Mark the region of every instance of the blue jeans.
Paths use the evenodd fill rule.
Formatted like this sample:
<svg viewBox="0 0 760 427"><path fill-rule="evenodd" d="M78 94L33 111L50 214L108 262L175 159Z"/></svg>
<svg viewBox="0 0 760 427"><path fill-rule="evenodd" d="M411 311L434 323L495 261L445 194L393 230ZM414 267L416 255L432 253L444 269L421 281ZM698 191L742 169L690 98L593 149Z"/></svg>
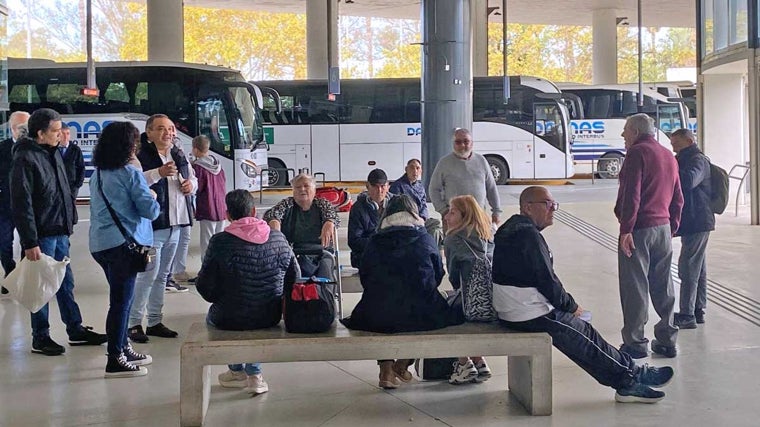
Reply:
<svg viewBox="0 0 760 427"><path fill-rule="evenodd" d="M11 217L0 214L0 260L6 276L15 268L16 264L13 259L13 255L14 225Z"/></svg>
<svg viewBox="0 0 760 427"><path fill-rule="evenodd" d="M68 335L81 331L81 325L82 321L80 309L74 299L73 288L74 290L74 280L72 271L70 265L67 265L65 275L60 288L56 294L56 297L62 321L66 324L66 330ZM42 237L38 241L41 252L52 257L58 261L62 261L64 257L68 257L70 245L69 237L65 235ZM49 304L45 304L38 312L31 314L32 336L38 338L49 336L49 324L48 320L49 308Z"/></svg>
<svg viewBox="0 0 760 427"><path fill-rule="evenodd" d="M134 296L129 316L129 328L141 325L147 307L147 326L154 326L162 322L162 309L164 304L165 282L171 268L172 261L176 253L180 231L178 225L166 229L154 230L153 235L153 246L156 251L157 265L152 271L138 273L136 277Z"/></svg>
<svg viewBox="0 0 760 427"><path fill-rule="evenodd" d="M128 250L123 244L114 248L92 253L93 257L103 269L110 288L109 299L110 303L106 321L106 332L108 339L108 356L119 356L128 344L127 340L128 318L134 294L135 282L137 272L125 261L129 256Z"/></svg>
<svg viewBox="0 0 760 427"><path fill-rule="evenodd" d="M170 274L186 273L186 264L189 247L190 244L192 227L190 225L185 227L179 227L179 237L178 244L175 256L172 262L172 267L170 271Z"/></svg>
<svg viewBox="0 0 760 427"><path fill-rule="evenodd" d="M229 369L234 372L245 371L246 375L250 376L253 375L261 374L262 372L260 363L246 363L242 364L232 364L228 365ZM206 322L210 325L216 327L210 319L209 319L207 314Z"/></svg>

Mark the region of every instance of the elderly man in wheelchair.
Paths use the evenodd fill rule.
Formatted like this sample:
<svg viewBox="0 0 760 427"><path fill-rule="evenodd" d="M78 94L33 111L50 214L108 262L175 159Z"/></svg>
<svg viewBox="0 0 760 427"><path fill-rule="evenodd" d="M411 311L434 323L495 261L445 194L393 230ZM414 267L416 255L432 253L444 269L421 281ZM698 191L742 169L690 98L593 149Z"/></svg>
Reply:
<svg viewBox="0 0 760 427"><path fill-rule="evenodd" d="M307 174L299 174L292 180L293 196L282 200L266 212L263 218L273 229L280 230L291 244L296 255L302 272L302 276L307 277L315 276L328 279L332 281L337 281L335 251L335 230L340 221L336 209L325 199L315 198L316 186L314 178Z"/></svg>

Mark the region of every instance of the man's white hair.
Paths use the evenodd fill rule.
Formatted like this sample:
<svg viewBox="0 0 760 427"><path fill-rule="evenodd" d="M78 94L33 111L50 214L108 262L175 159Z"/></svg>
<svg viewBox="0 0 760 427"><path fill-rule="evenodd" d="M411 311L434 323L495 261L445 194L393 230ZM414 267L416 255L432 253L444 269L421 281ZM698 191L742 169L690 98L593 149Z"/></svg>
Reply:
<svg viewBox="0 0 760 427"><path fill-rule="evenodd" d="M640 113L629 116L627 119L627 123L630 129L637 132L641 136L645 135L656 136L656 129L654 124L654 120L648 115L644 113Z"/></svg>

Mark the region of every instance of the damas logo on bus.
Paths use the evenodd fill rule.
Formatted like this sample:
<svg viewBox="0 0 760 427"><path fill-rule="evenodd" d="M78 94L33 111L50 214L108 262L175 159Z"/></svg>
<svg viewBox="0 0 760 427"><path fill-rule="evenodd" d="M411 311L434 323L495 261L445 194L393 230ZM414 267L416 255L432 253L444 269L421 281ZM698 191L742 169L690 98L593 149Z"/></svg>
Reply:
<svg viewBox="0 0 760 427"><path fill-rule="evenodd" d="M406 128L407 136L417 136L421 135L421 127L408 127Z"/></svg>
<svg viewBox="0 0 760 427"><path fill-rule="evenodd" d="M105 127L113 121L110 120L101 122L89 121L84 122L68 121L67 123L71 130L71 139L75 141L80 147L87 146L93 146L95 145L100 134Z"/></svg>
<svg viewBox="0 0 760 427"><path fill-rule="evenodd" d="M586 139L603 138L605 131L605 123L602 121L592 121L582 120L580 121L572 121L571 124L574 138L581 139Z"/></svg>

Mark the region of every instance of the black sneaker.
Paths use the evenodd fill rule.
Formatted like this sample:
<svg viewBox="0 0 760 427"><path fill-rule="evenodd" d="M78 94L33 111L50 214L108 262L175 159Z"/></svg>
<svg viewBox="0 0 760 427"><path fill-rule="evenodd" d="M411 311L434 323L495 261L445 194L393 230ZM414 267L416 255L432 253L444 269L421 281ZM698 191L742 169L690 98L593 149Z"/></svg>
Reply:
<svg viewBox="0 0 760 427"><path fill-rule="evenodd" d="M138 343L147 343L149 340L148 336L144 333L141 325L137 325L128 329L128 336L131 341Z"/></svg>
<svg viewBox="0 0 760 427"><path fill-rule="evenodd" d="M656 367L650 366L645 363L640 368L636 378L639 383L649 387L660 388L665 386L670 383L674 375L674 370L670 367L667 366L663 367Z"/></svg>
<svg viewBox="0 0 760 427"><path fill-rule="evenodd" d="M674 325L680 329L697 329L696 315L690 315L678 313L674 313Z"/></svg>
<svg viewBox="0 0 760 427"><path fill-rule="evenodd" d="M166 283L165 288L165 292L168 293L184 293L189 291L189 289L179 284L173 279L169 279Z"/></svg>
<svg viewBox="0 0 760 427"><path fill-rule="evenodd" d="M44 336L46 337L33 338L33 340L31 352L45 355L50 356L56 356L65 353L65 348L54 341L48 336Z"/></svg>
<svg viewBox="0 0 760 427"><path fill-rule="evenodd" d="M668 358L673 358L677 356L677 351L675 346L668 346L661 344L655 339L651 343L651 348L652 352Z"/></svg>
<svg viewBox="0 0 760 427"><path fill-rule="evenodd" d="M117 356L109 356L105 370L105 378L125 378L142 376L147 375L147 368L141 367L129 362L124 354L121 354Z"/></svg>
<svg viewBox="0 0 760 427"><path fill-rule="evenodd" d="M658 390L654 390L648 386L638 383L636 383L630 387L618 389L615 395L615 401L623 403L655 403L663 399L666 393Z"/></svg>
<svg viewBox="0 0 760 427"><path fill-rule="evenodd" d="M639 350L633 347L629 346L625 344L622 344L619 349L620 351L628 354L631 358L636 359L640 359L648 357L648 354L647 350Z"/></svg>
<svg viewBox="0 0 760 427"><path fill-rule="evenodd" d="M165 338L174 338L178 336L178 333L168 328L162 323L158 323L158 324L154 326L150 326L146 328L146 335L155 336Z"/></svg>
<svg viewBox="0 0 760 427"><path fill-rule="evenodd" d="M705 313L702 311L695 311L695 320L697 324L704 324L705 322Z"/></svg>
<svg viewBox="0 0 760 427"><path fill-rule="evenodd" d="M1 287L0 292L2 295L6 295L9 294L8 288L7 290L5 287Z"/></svg>
<svg viewBox="0 0 760 427"><path fill-rule="evenodd" d="M187 280L187 283L193 285L195 285L197 279L197 275L196 277L191 278Z"/></svg>
<svg viewBox="0 0 760 427"><path fill-rule="evenodd" d="M136 366L144 366L148 365L152 363L152 358L150 355L144 354L137 352L128 344L123 350L125 356L128 362L133 364Z"/></svg>
<svg viewBox="0 0 760 427"><path fill-rule="evenodd" d="M85 326L80 328L80 330L70 335L68 340L69 344L73 346L94 345L101 345L107 342L107 336L104 334L100 334L92 331L93 328L89 326Z"/></svg>

